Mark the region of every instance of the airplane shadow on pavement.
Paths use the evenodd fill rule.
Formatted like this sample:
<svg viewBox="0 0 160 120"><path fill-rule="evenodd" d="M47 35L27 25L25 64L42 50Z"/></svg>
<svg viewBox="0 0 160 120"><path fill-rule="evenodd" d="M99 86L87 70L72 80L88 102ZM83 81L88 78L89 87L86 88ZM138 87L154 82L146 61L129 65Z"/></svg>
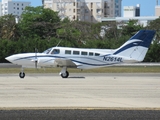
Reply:
<svg viewBox="0 0 160 120"><path fill-rule="evenodd" d="M68 77L68 79L73 79L74 78L81 79L85 79L85 77L81 76L70 76L72 77Z"/></svg>

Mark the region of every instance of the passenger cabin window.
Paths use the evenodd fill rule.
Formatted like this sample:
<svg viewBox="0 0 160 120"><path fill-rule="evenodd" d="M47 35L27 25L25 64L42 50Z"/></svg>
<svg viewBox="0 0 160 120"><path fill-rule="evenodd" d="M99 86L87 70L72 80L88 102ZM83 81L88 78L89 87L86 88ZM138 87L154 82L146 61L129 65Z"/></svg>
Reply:
<svg viewBox="0 0 160 120"><path fill-rule="evenodd" d="M83 52L82 50L81 55L87 55L87 52Z"/></svg>
<svg viewBox="0 0 160 120"><path fill-rule="evenodd" d="M60 50L58 49L52 49L54 50L50 53L53 54L59 54L60 52Z"/></svg>
<svg viewBox="0 0 160 120"><path fill-rule="evenodd" d="M93 56L93 53L91 52L89 52L89 56Z"/></svg>
<svg viewBox="0 0 160 120"><path fill-rule="evenodd" d="M65 50L65 54L71 54L71 51L69 50Z"/></svg>
<svg viewBox="0 0 160 120"><path fill-rule="evenodd" d="M79 51L73 51L73 55L79 55Z"/></svg>
<svg viewBox="0 0 160 120"><path fill-rule="evenodd" d="M99 53L95 53L95 56L99 56L100 54Z"/></svg>

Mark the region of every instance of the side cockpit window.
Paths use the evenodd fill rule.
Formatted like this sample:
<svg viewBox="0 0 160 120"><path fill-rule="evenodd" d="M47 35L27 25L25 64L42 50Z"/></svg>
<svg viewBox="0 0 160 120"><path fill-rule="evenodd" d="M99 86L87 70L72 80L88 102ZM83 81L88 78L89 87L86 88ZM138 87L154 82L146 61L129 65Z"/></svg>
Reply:
<svg viewBox="0 0 160 120"><path fill-rule="evenodd" d="M60 52L60 50L58 49L53 49L51 53L52 54L59 54Z"/></svg>
<svg viewBox="0 0 160 120"><path fill-rule="evenodd" d="M49 54L52 48L50 48L46 50L42 53L46 54Z"/></svg>

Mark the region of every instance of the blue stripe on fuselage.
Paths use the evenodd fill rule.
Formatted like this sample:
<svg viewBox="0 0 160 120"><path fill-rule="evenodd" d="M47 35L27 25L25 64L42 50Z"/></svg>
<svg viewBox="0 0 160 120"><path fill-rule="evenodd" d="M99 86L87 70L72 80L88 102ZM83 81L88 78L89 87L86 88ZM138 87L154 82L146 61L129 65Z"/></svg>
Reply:
<svg viewBox="0 0 160 120"><path fill-rule="evenodd" d="M97 66L103 66L115 64L119 63L120 62L112 63L107 63L103 61L97 60L92 58L87 58L85 59L89 59L101 62L102 63L103 62L103 64L93 64L79 61L72 59L70 59L71 61L75 62L86 65ZM13 60L16 61L24 59L27 59L32 60L33 57L36 57L34 56L28 56L30 57L25 57ZM47 55L49 56L37 56L37 58L40 57L49 57L54 58L52 57L57 58L64 58L68 59L69 58L57 56L53 56ZM48 62L54 59L49 59L51 60L45 61ZM80 56L79 58L81 58ZM105 64L104 65L104 63L105 63Z"/></svg>

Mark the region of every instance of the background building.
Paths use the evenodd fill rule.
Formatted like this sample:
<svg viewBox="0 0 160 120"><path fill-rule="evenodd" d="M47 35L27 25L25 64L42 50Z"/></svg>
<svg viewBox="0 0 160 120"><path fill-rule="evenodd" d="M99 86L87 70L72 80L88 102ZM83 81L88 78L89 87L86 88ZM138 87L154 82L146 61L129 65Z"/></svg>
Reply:
<svg viewBox="0 0 160 120"><path fill-rule="evenodd" d="M123 0L42 0L42 1L44 8L49 8L55 11L58 11L60 16L62 20L63 19L66 17L67 17L71 20L76 20L92 22L101 22L101 18L104 17L110 17L121 16L121 1Z"/></svg>
<svg viewBox="0 0 160 120"><path fill-rule="evenodd" d="M124 14L124 17L136 17L140 16L140 5L138 4L135 6L124 6L123 10Z"/></svg>
<svg viewBox="0 0 160 120"><path fill-rule="evenodd" d="M123 22L125 24L130 20L138 20L138 24L145 26L144 27L148 25L148 23L158 18L157 16L150 16L144 17L146 16L143 16L139 17L122 17L108 18L102 18L102 22L110 21Z"/></svg>
<svg viewBox="0 0 160 120"><path fill-rule="evenodd" d="M135 16L138 17L140 16L140 4L138 4L136 5Z"/></svg>
<svg viewBox="0 0 160 120"><path fill-rule="evenodd" d="M115 0L115 17L121 17L121 9L122 7L121 6L122 0Z"/></svg>
<svg viewBox="0 0 160 120"><path fill-rule="evenodd" d="M160 6L158 5L156 6L155 7L155 16L160 16Z"/></svg>
<svg viewBox="0 0 160 120"><path fill-rule="evenodd" d="M156 0L155 12L155 16L160 16L160 7L158 1L159 0Z"/></svg>
<svg viewBox="0 0 160 120"><path fill-rule="evenodd" d="M138 24L143 25L144 27L148 25L148 23L149 23L154 20L158 18L158 13L160 17L160 6L156 6L157 8L157 16L140 16L140 5L138 4L135 6L124 6L123 9L123 17L119 17L107 18L103 17L101 21L103 22L110 21L123 22L121 23L125 24L130 20L138 20Z"/></svg>
<svg viewBox="0 0 160 120"><path fill-rule="evenodd" d="M8 14L12 14L18 17L20 16L25 9L26 6L30 6L30 2L22 2L18 1L6 0L2 0L2 2L0 2L1 6L0 11L0 16L7 15Z"/></svg>

